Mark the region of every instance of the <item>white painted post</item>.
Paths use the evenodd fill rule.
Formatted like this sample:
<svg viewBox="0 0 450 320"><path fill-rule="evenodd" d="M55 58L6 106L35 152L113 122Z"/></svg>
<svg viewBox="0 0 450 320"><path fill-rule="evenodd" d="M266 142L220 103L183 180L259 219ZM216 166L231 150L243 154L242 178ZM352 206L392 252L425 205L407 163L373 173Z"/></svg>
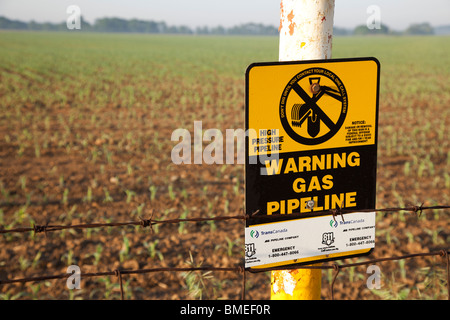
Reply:
<svg viewBox="0 0 450 320"><path fill-rule="evenodd" d="M279 57L279 61L327 59L331 58L334 12L335 0L281 0ZM298 269L296 270L288 270L272 271L271 280L271 299L310 300L314 299L316 300L320 299L321 283L321 269Z"/></svg>
<svg viewBox="0 0 450 320"><path fill-rule="evenodd" d="M280 28L279 57L280 61L306 60L319 59L331 59L333 28L334 12L335 0L281 0Z"/></svg>

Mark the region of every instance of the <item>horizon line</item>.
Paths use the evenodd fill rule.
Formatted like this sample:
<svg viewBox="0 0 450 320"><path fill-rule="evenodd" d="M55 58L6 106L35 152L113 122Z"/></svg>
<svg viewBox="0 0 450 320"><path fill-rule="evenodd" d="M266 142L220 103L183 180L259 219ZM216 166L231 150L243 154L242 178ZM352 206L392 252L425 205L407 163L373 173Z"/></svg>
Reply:
<svg viewBox="0 0 450 320"><path fill-rule="evenodd" d="M206 28L214 28L218 27L229 28L249 24L259 24L265 26L273 27L278 29L277 25L271 24L266 24L262 22L251 22L251 21L243 23L235 24L228 27L220 24L212 26L210 25L202 25L190 26L186 24L172 25L163 20L144 19L138 18L127 18L115 16L106 16L95 18L94 22L87 21L81 14L81 19L85 22L91 24L95 24L97 20L104 19L118 19L130 21L133 20L148 22L150 21L160 23L164 23L169 26L182 26L187 27L192 29L208 27ZM427 21L420 22L413 22L409 24L409 26L403 29L396 29L392 28L387 24L382 24L390 29L390 30L395 31L406 30L410 25L427 24L427 23L433 28L446 27L450 27L450 24L434 25ZM12 21L16 21L25 23L29 23L33 22L37 23L62 24L66 21L55 22L49 21L39 21L32 19L27 21L8 17L4 15L0 15L0 19L2 17ZM366 25L363 23L354 25L353 27L346 27L335 25L332 27L347 30L352 30L362 25Z"/></svg>

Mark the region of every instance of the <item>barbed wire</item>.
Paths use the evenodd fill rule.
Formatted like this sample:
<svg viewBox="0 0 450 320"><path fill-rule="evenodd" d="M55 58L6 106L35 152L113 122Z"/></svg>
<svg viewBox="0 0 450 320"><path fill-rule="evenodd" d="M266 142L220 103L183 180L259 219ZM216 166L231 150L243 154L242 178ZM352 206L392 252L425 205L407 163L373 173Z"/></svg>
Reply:
<svg viewBox="0 0 450 320"><path fill-rule="evenodd" d="M48 223L44 225L39 225L35 224L31 227L23 227L7 229L0 227L0 234L19 233L33 232L35 233L43 233L69 229L83 229L109 227L138 226L147 227L159 224L175 224L187 222L202 222L215 221L238 220L246 220L257 217L259 219L279 219L278 215L258 215L258 211L250 215L246 214L240 214L224 216L206 217L178 218L174 219L158 220L153 219L153 212L149 220L139 217L139 220L124 222L98 222L81 224L55 225L51 225ZM335 219L338 215L344 220L343 216L350 213L365 212L383 212L387 213L391 212L406 211L413 212L421 215L424 210L433 210L450 209L450 205L424 206L421 204L420 206L398 207L375 209L346 209L342 208L306 213L293 213L288 216L291 218L303 218L330 215Z"/></svg>
<svg viewBox="0 0 450 320"><path fill-rule="evenodd" d="M117 269L109 271L82 274L83 278L114 276L118 277L121 294L121 299L124 300L124 295L122 281L123 275L133 275L160 272L189 272L204 271L227 272L234 272L242 275L241 297L242 301L246 299L246 272L257 273L278 270L305 269L319 269L324 270L333 269L335 272L330 286L331 294L331 299L334 300L334 285L340 270L345 268L372 264L381 262L397 260L402 260L410 258L421 257L440 256L446 260L448 298L450 301L450 287L449 283L450 277L450 250L439 250L441 251L415 253L399 256L393 256L369 260L361 262L342 264L337 263L326 265L309 265L290 267L290 266L252 269L247 269L241 265L229 267L215 267L211 266L195 267L162 267L141 269L129 270L121 270ZM8 284L34 282L61 279L67 279L73 275L72 273L66 273L64 274L57 274L8 280L0 280L0 286Z"/></svg>
<svg viewBox="0 0 450 320"><path fill-rule="evenodd" d="M121 295L121 299L124 300L124 295L122 281L123 275L142 274L160 272L190 272L203 271L234 272L242 275L241 299L245 300L246 296L246 273L257 273L278 270L305 269L323 269L321 270L333 269L335 273L330 285L331 293L331 299L334 299L334 284L341 269L345 268L371 264L388 261L420 257L440 256L446 261L448 298L450 301L450 262L449 260L450 252L449 249L432 252L422 252L412 253L400 256L392 256L369 260L361 262L342 264L335 263L324 265L301 265L264 268L247 268L243 265L228 267L216 267L212 266L194 267L164 267L130 270L116 270L92 273L84 273L82 277L94 277L115 276L118 278ZM101 223L91 223L71 225L33 225L33 227L25 228L1 229L0 234L21 233L31 232L38 233L44 232L44 233L68 229L80 229L110 227L133 226L151 227L156 224L170 224L186 222L203 222L212 221L243 220L245 221L256 216L260 218L272 219L277 216L258 215L259 212L255 212L250 215L246 214L241 214L226 216L221 216L202 218L201 217L193 218L158 220L153 219L153 212L148 220L139 217L139 221ZM349 213L364 212L390 212L407 211L419 214L419 216L426 210L435 210L450 209L449 205L429 206L423 206L423 202L420 206L415 206L375 209L352 210L341 208L304 214L292 214L291 217L300 217L332 215L335 220L338 215L344 220L344 215ZM67 273L7 280L0 280L0 286L8 284L19 283L24 283L68 278L73 274Z"/></svg>

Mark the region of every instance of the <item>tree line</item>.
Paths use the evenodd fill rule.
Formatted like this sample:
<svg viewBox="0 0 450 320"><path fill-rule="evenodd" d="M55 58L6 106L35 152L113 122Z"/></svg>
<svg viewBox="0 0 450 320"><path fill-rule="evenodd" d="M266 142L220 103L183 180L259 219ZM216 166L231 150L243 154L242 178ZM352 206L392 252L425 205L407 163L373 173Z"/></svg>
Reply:
<svg viewBox="0 0 450 320"><path fill-rule="evenodd" d="M244 34L255 35L277 35L279 30L275 27L256 23L248 23L227 28L222 26L212 27L204 26L193 28L184 25L178 26L169 25L164 22L150 21L134 19L129 20L118 18L103 18L97 19L92 25L81 17L81 28L79 31L107 32L138 33L173 34L195 34L234 35ZM68 29L66 22L60 23L38 23L33 21L29 22L24 22L16 20L11 20L4 17L0 17L0 29L19 30L56 31L67 31Z"/></svg>
<svg viewBox="0 0 450 320"><path fill-rule="evenodd" d="M184 25L178 26L167 25L165 22L161 22L133 19L129 20L118 18L105 18L97 19L92 25L81 17L81 32L87 31L98 32L146 33L163 34L193 34L216 35L278 35L278 28L274 26L266 25L258 23L248 23L226 28L222 26L213 27L203 26L192 28ZM373 35L382 34L386 35L391 34L399 35L403 34L412 35L430 35L435 33L433 28L429 23L411 24L406 30L400 32L391 30L388 26L382 24L378 29L370 29L365 25L358 26L353 29L349 29L334 27L334 34L338 36L341 35ZM12 20L5 17L0 17L0 29L17 30L58 31L68 31L66 22L60 23L48 23L50 22L39 23L34 21L28 22L24 22L16 20Z"/></svg>

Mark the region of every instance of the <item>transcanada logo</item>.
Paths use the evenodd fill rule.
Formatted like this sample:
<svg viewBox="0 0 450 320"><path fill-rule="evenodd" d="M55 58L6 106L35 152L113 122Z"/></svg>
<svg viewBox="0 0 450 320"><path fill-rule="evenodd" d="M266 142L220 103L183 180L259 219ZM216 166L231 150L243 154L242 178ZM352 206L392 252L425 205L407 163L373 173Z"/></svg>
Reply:
<svg viewBox="0 0 450 320"><path fill-rule="evenodd" d="M339 224L341 225L345 225L359 223L364 223L365 220L363 219L351 219L353 220L345 221L340 221Z"/></svg>
<svg viewBox="0 0 450 320"><path fill-rule="evenodd" d="M259 232L256 230L251 230L250 232L250 236L253 238L258 238L259 236Z"/></svg>
<svg viewBox="0 0 450 320"><path fill-rule="evenodd" d="M336 228L338 226L338 222L334 220L330 220L330 226Z"/></svg>
<svg viewBox="0 0 450 320"><path fill-rule="evenodd" d="M261 231L261 236L268 235L272 235L274 234L287 232L289 230L286 228L282 228L284 229L276 229L268 231Z"/></svg>
<svg viewBox="0 0 450 320"><path fill-rule="evenodd" d="M338 226L339 225L346 225L358 223L363 223L366 221L363 219L351 219L353 220L345 221L339 221L339 223L338 225L338 221L332 220L330 220L329 225L333 228L337 228Z"/></svg>

